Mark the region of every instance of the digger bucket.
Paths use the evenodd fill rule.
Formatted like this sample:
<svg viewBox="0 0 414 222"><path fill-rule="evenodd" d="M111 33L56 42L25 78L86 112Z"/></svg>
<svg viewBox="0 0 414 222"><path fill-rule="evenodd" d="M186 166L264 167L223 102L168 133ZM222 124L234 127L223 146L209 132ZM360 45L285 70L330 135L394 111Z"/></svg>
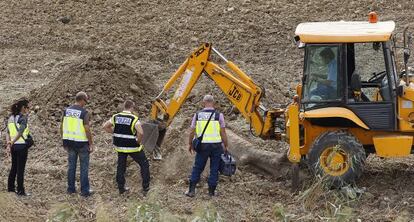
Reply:
<svg viewBox="0 0 414 222"><path fill-rule="evenodd" d="M166 128L161 127L162 124L158 121L151 120L142 124L143 132L143 138L142 143L146 151L151 152L157 147L160 147L163 141L166 132Z"/></svg>

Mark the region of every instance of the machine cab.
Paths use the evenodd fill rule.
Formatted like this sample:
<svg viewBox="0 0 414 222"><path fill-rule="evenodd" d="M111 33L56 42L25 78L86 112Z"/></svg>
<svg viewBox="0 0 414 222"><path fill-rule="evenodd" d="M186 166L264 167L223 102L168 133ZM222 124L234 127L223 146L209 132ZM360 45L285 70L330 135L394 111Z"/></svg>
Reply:
<svg viewBox="0 0 414 222"><path fill-rule="evenodd" d="M344 78L341 74L340 63L340 52L341 44L310 44L305 46L305 66L303 80L303 90L302 101L305 105L305 108L315 108L323 106L328 106L333 103L341 103L343 99Z"/></svg>
<svg viewBox="0 0 414 222"><path fill-rule="evenodd" d="M392 131L397 129L395 116L396 110L396 92L397 78L395 64L390 42L391 33L394 28L394 22L381 22L374 24L366 22L328 22L324 23L301 23L296 30L301 42L305 43L304 72L302 82L301 106L304 111L330 107L343 107L349 109L371 129ZM337 121L330 123L325 120L323 124L339 125ZM372 31L373 24L376 32L383 30L380 34Z"/></svg>

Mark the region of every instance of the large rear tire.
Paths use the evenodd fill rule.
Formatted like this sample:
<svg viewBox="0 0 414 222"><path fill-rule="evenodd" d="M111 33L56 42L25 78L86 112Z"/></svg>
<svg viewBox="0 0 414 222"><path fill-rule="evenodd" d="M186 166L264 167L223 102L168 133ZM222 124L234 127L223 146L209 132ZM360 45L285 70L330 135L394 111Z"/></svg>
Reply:
<svg viewBox="0 0 414 222"><path fill-rule="evenodd" d="M351 134L345 131L331 131L322 134L317 138L312 146L308 156L311 168L316 175L319 175L326 179L330 184L336 187L340 187L352 183L361 176L364 168L366 156L365 151L361 143Z"/></svg>

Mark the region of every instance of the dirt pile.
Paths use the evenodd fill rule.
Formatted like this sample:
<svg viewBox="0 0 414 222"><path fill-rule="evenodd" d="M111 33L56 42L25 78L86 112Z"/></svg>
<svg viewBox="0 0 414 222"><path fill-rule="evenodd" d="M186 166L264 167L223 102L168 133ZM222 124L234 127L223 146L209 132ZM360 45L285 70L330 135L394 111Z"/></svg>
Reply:
<svg viewBox="0 0 414 222"><path fill-rule="evenodd" d="M120 107L125 99L131 99L137 103L137 112L141 114L148 113L150 106L150 98L155 94L153 86L153 81L150 76L138 74L132 67L118 61L111 56L103 54L96 56L90 56L82 58L65 69L61 71L57 77L48 84L38 89L31 92L31 99L40 119L45 120L49 123L55 123L60 122L63 108L73 103L75 94L80 91L86 91L90 98L86 107L92 111L92 121L99 124L105 118L121 108Z"/></svg>

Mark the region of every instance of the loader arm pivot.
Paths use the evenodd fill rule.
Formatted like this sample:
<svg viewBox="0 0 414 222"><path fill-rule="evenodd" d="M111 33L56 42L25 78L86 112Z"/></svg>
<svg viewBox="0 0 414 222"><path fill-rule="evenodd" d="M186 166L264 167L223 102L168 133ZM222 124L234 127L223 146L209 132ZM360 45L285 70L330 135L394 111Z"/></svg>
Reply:
<svg viewBox="0 0 414 222"><path fill-rule="evenodd" d="M203 73L210 77L227 97L230 101L240 112L250 125L255 135L265 139L276 139L280 138L280 134L275 132L275 123L277 118L284 113L284 109L275 109L267 110L260 105L260 101L263 95L262 89L247 75L232 62L225 58L216 50L209 43L205 43L192 53L172 76L165 85L161 93L157 96L152 105L151 116L152 119L164 122L165 126L168 127L195 85ZM212 52L217 54L220 58L224 60L230 72L226 70L209 60L210 56ZM180 79L181 79L172 98L170 98L168 103L164 102L161 98L163 94L169 90Z"/></svg>

